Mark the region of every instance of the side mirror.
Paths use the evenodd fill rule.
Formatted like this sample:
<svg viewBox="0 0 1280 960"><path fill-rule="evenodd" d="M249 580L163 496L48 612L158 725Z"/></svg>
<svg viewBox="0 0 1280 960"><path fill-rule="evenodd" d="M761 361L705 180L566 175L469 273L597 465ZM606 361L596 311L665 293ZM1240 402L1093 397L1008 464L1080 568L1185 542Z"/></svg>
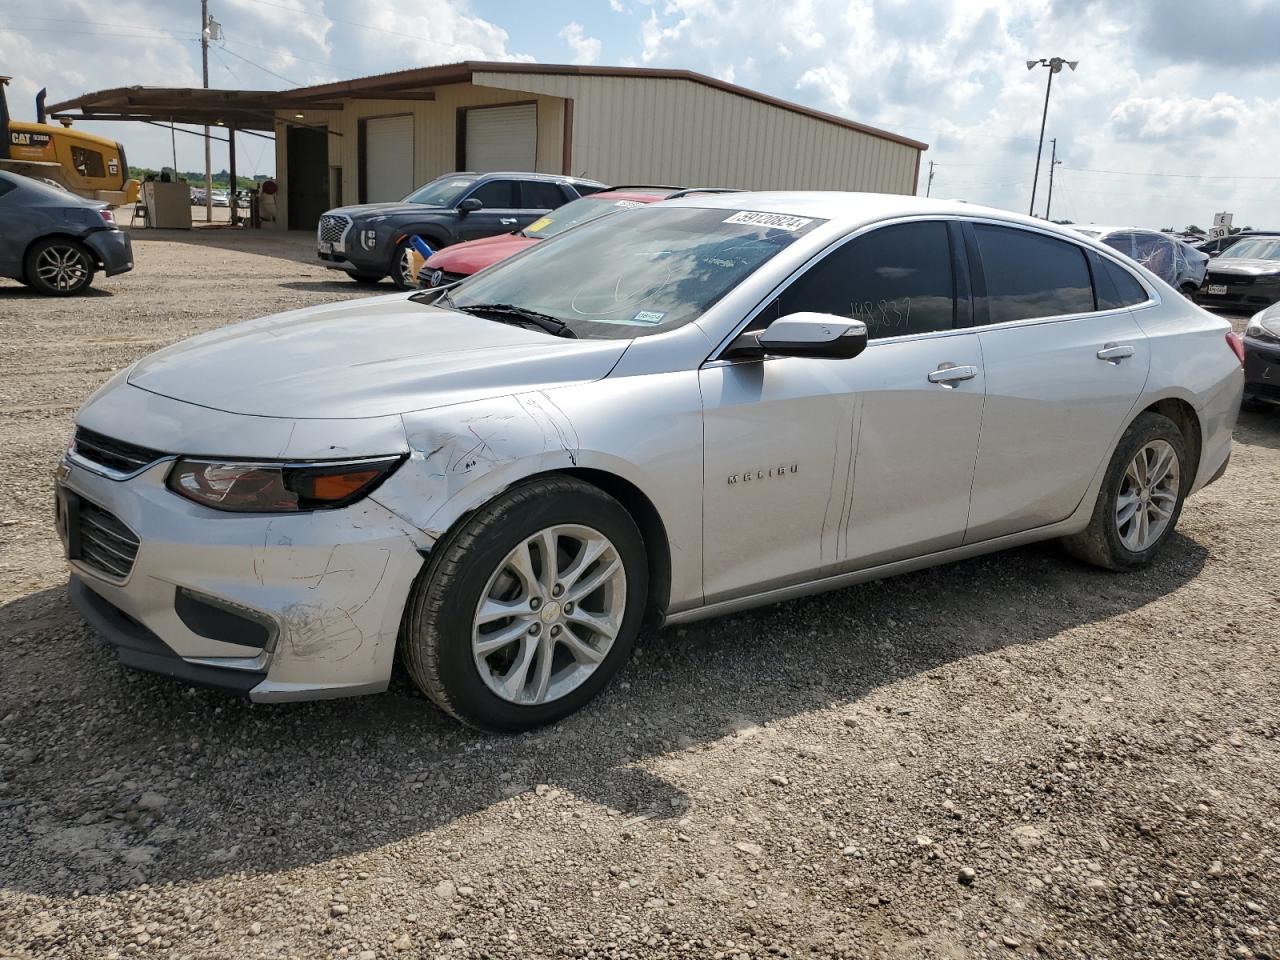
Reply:
<svg viewBox="0 0 1280 960"><path fill-rule="evenodd" d="M823 313L802 312L788 315L775 321L766 329L757 333L744 333L733 342L723 355L727 359L762 359L766 356L797 357L820 359L853 359L867 347L868 335L865 322Z"/></svg>
<svg viewBox="0 0 1280 960"><path fill-rule="evenodd" d="M472 197L462 200L457 206L457 210L464 215L477 211L483 208L483 202L477 198Z"/></svg>

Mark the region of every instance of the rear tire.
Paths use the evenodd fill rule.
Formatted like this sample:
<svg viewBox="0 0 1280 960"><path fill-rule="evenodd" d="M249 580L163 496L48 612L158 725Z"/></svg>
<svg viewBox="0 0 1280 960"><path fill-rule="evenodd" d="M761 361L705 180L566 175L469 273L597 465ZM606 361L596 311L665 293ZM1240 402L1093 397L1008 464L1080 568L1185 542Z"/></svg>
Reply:
<svg viewBox="0 0 1280 960"><path fill-rule="evenodd" d="M96 270L96 257L79 241L58 237L52 237L37 241L28 251L24 261L24 273L27 283L37 292L51 296L69 296L79 294L90 286Z"/></svg>
<svg viewBox="0 0 1280 960"><path fill-rule="evenodd" d="M1076 558L1110 570L1134 569L1148 565L1176 526L1187 491L1194 479L1188 472L1189 461L1183 435L1172 421L1160 414L1145 412L1135 419L1122 436L1104 477L1090 524L1084 531L1063 539L1064 548Z"/></svg>
<svg viewBox="0 0 1280 960"><path fill-rule="evenodd" d="M437 545L413 589L402 625L400 655L413 681L437 706L467 725L496 732L518 732L551 723L580 708L599 693L628 658L643 619L648 589L645 544L632 518L618 502L598 488L569 477L550 476L511 489L477 511L459 529Z"/></svg>

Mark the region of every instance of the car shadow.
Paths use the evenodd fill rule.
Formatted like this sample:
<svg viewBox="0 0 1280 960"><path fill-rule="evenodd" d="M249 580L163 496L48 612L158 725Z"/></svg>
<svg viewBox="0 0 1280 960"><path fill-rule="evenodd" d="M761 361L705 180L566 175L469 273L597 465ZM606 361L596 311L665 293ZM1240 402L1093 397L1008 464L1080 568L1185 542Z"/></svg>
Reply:
<svg viewBox="0 0 1280 960"><path fill-rule="evenodd" d="M1240 412L1233 435L1233 441L1244 445L1255 446L1271 449L1280 449L1280 406L1259 406L1243 408Z"/></svg>
<svg viewBox="0 0 1280 960"><path fill-rule="evenodd" d="M230 873L269 874L369 850L440 827L543 784L634 818L680 818L688 801L679 789L643 767L652 758L692 749L806 712L855 704L876 689L959 660L1047 640L1075 627L1131 612L1187 584L1207 562L1206 547L1176 533L1153 568L1129 575L1104 572L1069 560L1053 545L1032 546L697 624L646 632L617 680L589 707L552 727L508 738L467 730L437 711L399 673L385 695L360 699L263 706L121 669L71 610L60 587L43 590L0 607L0 644L9 659L0 681L0 737L12 748L0 760L0 862L8 865L0 885L50 896L194 881Z"/></svg>
<svg viewBox="0 0 1280 960"><path fill-rule="evenodd" d="M382 282L375 284L364 284L345 279L336 279L320 281L300 280L279 282L278 286L288 289L312 292L337 292L348 294L364 292L370 294L382 294L399 292L397 288L389 282Z"/></svg>
<svg viewBox="0 0 1280 960"><path fill-rule="evenodd" d="M56 297L40 293L25 285L19 284L16 280L13 285L5 284L0 284L0 300L7 301L18 301L22 300L45 301L59 299ZM113 291L94 286L90 287L80 293L62 298L71 301L89 298L109 298L114 296Z"/></svg>

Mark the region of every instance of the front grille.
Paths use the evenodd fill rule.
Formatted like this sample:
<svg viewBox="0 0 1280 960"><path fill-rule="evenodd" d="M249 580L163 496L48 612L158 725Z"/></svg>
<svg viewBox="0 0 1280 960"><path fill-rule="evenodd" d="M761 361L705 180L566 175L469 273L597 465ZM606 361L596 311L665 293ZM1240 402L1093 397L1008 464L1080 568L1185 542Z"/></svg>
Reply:
<svg viewBox="0 0 1280 960"><path fill-rule="evenodd" d="M466 278L469 275L458 273L454 273L441 270L431 270L424 266L420 271L419 275L419 279L425 279L431 287L436 287L451 284Z"/></svg>
<svg viewBox="0 0 1280 960"><path fill-rule="evenodd" d="M317 241L338 244L343 242L347 230L351 223L351 219L345 215L325 214L320 218L317 230Z"/></svg>
<svg viewBox="0 0 1280 960"><path fill-rule="evenodd" d="M110 512L82 498L78 506L78 532L79 561L113 578L126 579L131 571L139 546L139 541L136 535Z"/></svg>
<svg viewBox="0 0 1280 960"><path fill-rule="evenodd" d="M164 457L164 453L112 438L78 426L75 433L74 448L77 455L110 470L122 473L132 473Z"/></svg>
<svg viewBox="0 0 1280 960"><path fill-rule="evenodd" d="M1232 274L1220 274L1210 273L1205 280L1206 284L1217 284L1233 286L1245 286L1254 284L1256 278L1252 276L1248 276Z"/></svg>

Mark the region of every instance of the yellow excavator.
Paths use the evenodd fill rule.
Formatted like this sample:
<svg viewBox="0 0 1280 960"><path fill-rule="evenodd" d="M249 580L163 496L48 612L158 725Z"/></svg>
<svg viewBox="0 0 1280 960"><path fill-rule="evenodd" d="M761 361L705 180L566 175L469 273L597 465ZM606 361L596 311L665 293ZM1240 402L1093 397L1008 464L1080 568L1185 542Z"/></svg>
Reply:
<svg viewBox="0 0 1280 960"><path fill-rule="evenodd" d="M0 169L55 182L77 195L115 205L123 205L136 202L141 182L129 178L123 145L107 138L71 129L69 120L63 120L61 126L46 123L44 107L45 91L41 89L36 99L37 123L10 120L5 89L11 77L0 76Z"/></svg>

